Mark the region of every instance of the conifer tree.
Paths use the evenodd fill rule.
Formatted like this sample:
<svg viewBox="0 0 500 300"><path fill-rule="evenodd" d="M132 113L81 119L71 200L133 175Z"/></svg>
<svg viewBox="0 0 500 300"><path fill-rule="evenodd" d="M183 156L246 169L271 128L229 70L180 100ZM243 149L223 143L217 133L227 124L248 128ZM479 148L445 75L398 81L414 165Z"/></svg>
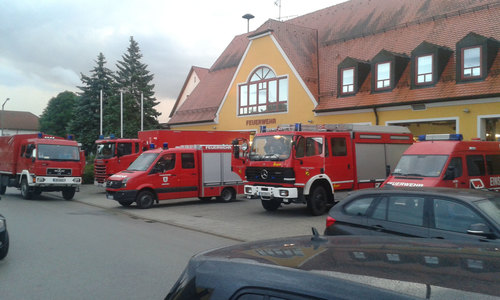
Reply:
<svg viewBox="0 0 500 300"><path fill-rule="evenodd" d="M159 104L154 95L154 84L151 83L153 76L147 69L147 65L141 62L142 55L137 42L130 36L130 44L126 52L122 57L122 61L118 61L115 79L117 83L118 93L117 99L119 108L120 95L119 97L119 91L123 91L123 113L124 137L137 137L137 133L141 128L141 92L143 97L144 130L155 129L159 129L159 123L157 118L160 114L154 107ZM110 117L110 120L117 121L119 127L120 117L120 108Z"/></svg>
<svg viewBox="0 0 500 300"><path fill-rule="evenodd" d="M81 80L84 85L78 88L82 91L74 109L73 119L69 125L70 132L74 134L77 140L82 143L82 147L88 154L93 148L95 140L98 139L100 132L100 95L101 89L103 94L103 115L110 114L112 109L119 109L119 107L111 105L117 93L112 70L106 68L106 59L102 53L97 56L96 66L90 72L91 76L81 75ZM103 129L103 134L107 135L117 129L112 128L104 122Z"/></svg>

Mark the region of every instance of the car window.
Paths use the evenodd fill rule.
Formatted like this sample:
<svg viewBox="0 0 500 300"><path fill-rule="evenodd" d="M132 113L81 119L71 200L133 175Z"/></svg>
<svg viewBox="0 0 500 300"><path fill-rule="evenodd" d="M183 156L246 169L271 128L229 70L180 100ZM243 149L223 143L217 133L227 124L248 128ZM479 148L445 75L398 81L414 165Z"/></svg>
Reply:
<svg viewBox="0 0 500 300"><path fill-rule="evenodd" d="M484 159L482 155L468 155L466 158L467 162L468 174L470 176L484 176L485 174L485 166Z"/></svg>
<svg viewBox="0 0 500 300"><path fill-rule="evenodd" d="M182 168L185 169L191 169L195 167L194 164L194 154L192 153L182 153L181 156Z"/></svg>
<svg viewBox="0 0 500 300"><path fill-rule="evenodd" d="M373 197L362 197L349 202L344 207L344 209L345 213L350 215L365 216L368 209L372 203L375 198Z"/></svg>
<svg viewBox="0 0 500 300"><path fill-rule="evenodd" d="M417 196L413 196L389 196L387 215L387 220L389 221L413 225L422 226L423 222L424 210L423 211L424 203L425 198Z"/></svg>
<svg viewBox="0 0 500 300"><path fill-rule="evenodd" d="M472 210L468 207L460 203L454 201L442 199L434 199L434 220L435 228L439 229L452 231L456 232L467 233L467 231L471 225L479 223L486 224L485 220L479 216Z"/></svg>
<svg viewBox="0 0 500 300"><path fill-rule="evenodd" d="M375 219L386 220L387 210L387 198L382 198L378 203L375 208L373 212L371 217Z"/></svg>

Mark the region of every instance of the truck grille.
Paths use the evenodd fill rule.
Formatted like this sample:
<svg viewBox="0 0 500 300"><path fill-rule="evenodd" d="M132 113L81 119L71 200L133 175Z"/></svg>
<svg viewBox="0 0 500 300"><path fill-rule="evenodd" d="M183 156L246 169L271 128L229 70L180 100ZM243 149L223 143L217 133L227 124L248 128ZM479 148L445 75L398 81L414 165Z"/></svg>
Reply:
<svg viewBox="0 0 500 300"><path fill-rule="evenodd" d="M72 169L54 168L48 168L47 171L47 175L64 176L71 176L72 174Z"/></svg>
<svg viewBox="0 0 500 300"><path fill-rule="evenodd" d="M110 180L106 181L106 188L111 188L115 189L123 187L122 186L122 181L121 181Z"/></svg>
<svg viewBox="0 0 500 300"><path fill-rule="evenodd" d="M101 184L105 182L106 176L106 166L105 164L101 164L95 163L94 166L94 180Z"/></svg>
<svg viewBox="0 0 500 300"><path fill-rule="evenodd" d="M253 182L261 182L284 183L291 183L291 184L295 183L295 177L294 172L292 168L278 168L274 167L270 168L256 167L246 167L246 176L248 181Z"/></svg>

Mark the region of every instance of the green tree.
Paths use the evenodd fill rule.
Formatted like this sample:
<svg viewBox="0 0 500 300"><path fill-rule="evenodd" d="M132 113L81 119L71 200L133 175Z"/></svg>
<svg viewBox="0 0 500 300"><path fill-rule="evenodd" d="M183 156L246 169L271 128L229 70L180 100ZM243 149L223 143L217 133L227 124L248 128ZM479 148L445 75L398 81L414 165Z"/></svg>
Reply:
<svg viewBox="0 0 500 300"><path fill-rule="evenodd" d="M144 130L155 129L159 128L159 123L157 118L160 114L154 107L159 104L154 95L154 86L151 82L154 76L147 69L147 65L141 62L142 55L137 42L130 36L130 44L126 52L122 57L122 61L118 61L116 75L115 79L117 83L118 91L123 91L123 103L124 137L136 137L138 132L141 128L141 93L143 97ZM120 96L118 95L112 104L118 106L118 110L113 110L112 114L108 115L108 123L113 128L120 127Z"/></svg>
<svg viewBox="0 0 500 300"><path fill-rule="evenodd" d="M103 103L109 103L116 96L116 92L113 72L105 66L107 62L104 55L100 53L97 58L95 67L90 71L91 75L87 76L81 73L81 80L83 84L79 89L81 90L79 99L76 103L72 120L69 125L70 131L75 134L76 139L82 144L82 148L88 153L92 150L96 139L98 139L100 132L100 96L101 90L103 95ZM103 114L109 113L111 106L107 105L103 110ZM105 127L103 124L103 132Z"/></svg>
<svg viewBox="0 0 500 300"><path fill-rule="evenodd" d="M74 107L78 97L75 93L69 91L65 91L52 98L43 112L40 118L39 123L40 131L47 134L64 137L69 133L68 126L73 116Z"/></svg>

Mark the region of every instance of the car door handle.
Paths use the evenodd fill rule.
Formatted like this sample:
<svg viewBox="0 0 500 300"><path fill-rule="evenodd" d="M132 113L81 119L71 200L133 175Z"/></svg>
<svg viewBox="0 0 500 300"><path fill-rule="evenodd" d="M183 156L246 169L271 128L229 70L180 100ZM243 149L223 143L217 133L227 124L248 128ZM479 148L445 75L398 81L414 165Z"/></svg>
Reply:
<svg viewBox="0 0 500 300"><path fill-rule="evenodd" d="M384 227L380 225L373 225L372 228L376 231L383 231L384 229Z"/></svg>

